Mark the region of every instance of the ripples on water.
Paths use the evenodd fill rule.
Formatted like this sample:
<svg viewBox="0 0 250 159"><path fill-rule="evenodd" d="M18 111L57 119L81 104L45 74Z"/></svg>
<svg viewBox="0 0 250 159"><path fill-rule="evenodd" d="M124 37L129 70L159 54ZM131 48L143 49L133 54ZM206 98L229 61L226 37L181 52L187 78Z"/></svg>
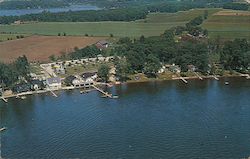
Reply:
<svg viewBox="0 0 250 159"><path fill-rule="evenodd" d="M188 85L182 83L178 81L155 82L140 84L131 84L118 86L109 90L121 97L117 100L100 98L99 92L92 92L88 94L82 95L77 91L69 92L61 92L59 98L55 98L51 96L39 95L29 97L25 100L19 100L13 99L6 105L0 102L1 120L1 126L7 126L8 130L0 134L2 135L1 142L2 156L8 158L128 158L241 158L250 156L250 82L242 78L231 78L228 86L224 85L224 80L219 81L209 80L200 81L196 80L190 81Z"/></svg>

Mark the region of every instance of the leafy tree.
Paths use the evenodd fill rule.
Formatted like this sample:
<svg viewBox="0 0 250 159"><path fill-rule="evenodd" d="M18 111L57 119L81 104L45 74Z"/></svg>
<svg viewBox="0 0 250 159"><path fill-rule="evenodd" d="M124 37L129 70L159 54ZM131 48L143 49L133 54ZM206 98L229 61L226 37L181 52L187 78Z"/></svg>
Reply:
<svg viewBox="0 0 250 159"><path fill-rule="evenodd" d="M108 65L104 64L102 64L98 69L98 74L97 72L99 79L100 77L103 82L107 82L109 78L109 73L110 67Z"/></svg>
<svg viewBox="0 0 250 159"><path fill-rule="evenodd" d="M204 13L203 18L206 19L208 18L208 10L205 10Z"/></svg>
<svg viewBox="0 0 250 159"><path fill-rule="evenodd" d="M121 81L126 81L128 77L129 69L129 64L128 64L126 59L124 58L122 58L116 61L118 62L115 63L116 69L116 75L119 79Z"/></svg>
<svg viewBox="0 0 250 159"><path fill-rule="evenodd" d="M156 73L157 73L161 66L160 61L154 54L149 54L146 59L146 61L145 65L144 70L147 75L154 75L154 77Z"/></svg>
<svg viewBox="0 0 250 159"><path fill-rule="evenodd" d="M56 61L56 59L55 55L51 55L50 57L49 55L49 59L52 61Z"/></svg>

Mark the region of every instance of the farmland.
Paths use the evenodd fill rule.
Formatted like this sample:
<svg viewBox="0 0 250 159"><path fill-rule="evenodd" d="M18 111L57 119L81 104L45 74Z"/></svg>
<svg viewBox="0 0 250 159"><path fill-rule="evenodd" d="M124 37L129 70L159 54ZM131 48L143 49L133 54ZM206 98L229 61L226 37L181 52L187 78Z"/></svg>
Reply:
<svg viewBox="0 0 250 159"><path fill-rule="evenodd" d="M225 39L240 38L245 38L250 39L250 12L248 11L236 11L222 10L224 11L220 11L213 15L206 21L201 26L207 29L208 29L210 34L209 34L211 38L213 38L219 35L220 36Z"/></svg>
<svg viewBox="0 0 250 159"><path fill-rule="evenodd" d="M203 15L205 9L194 9L196 10L184 11L176 13L154 13L150 14L146 19L136 21L128 22L108 22L110 21L104 22L52 22L34 23L18 25L6 25L0 26L0 32L8 32L27 33L31 34L52 35L56 35L59 33L65 32L69 35L83 35L88 34L89 36L93 35L94 36L109 36L110 32L115 36L122 37L126 36L133 37L138 37L142 35L149 36L154 36L162 34L165 30L178 25L183 25L190 20L196 16ZM219 11L221 9L208 9L210 15Z"/></svg>
<svg viewBox="0 0 250 159"><path fill-rule="evenodd" d="M13 61L19 56L26 55L30 62L31 61L49 61L48 57L52 55L59 56L63 54L61 53L68 53L73 51L74 47L77 47L82 48L87 46L93 44L102 39L106 39L103 37L75 37L69 36L65 37L51 36L31 36L29 37L17 40L2 42L0 44L0 61L3 62L9 62Z"/></svg>
<svg viewBox="0 0 250 159"><path fill-rule="evenodd" d="M199 16L204 14L204 10L208 10L209 16L207 20L202 24L202 27L208 29L211 39L219 35L223 38L229 39L234 38L250 38L250 11L236 11L217 9L193 9L188 11L183 11L175 13L152 13L148 15L146 19L139 20L130 22L112 22L108 21L104 22L46 22L32 23L17 25L0 25L0 32L10 32L22 34L26 33L27 34L52 35L56 35L64 32L68 35L83 35L87 34L90 36L108 36L112 34L117 37L122 37L126 36L133 37L138 37L142 35L147 36L156 36L162 34L165 30L178 25L183 25L195 17Z"/></svg>

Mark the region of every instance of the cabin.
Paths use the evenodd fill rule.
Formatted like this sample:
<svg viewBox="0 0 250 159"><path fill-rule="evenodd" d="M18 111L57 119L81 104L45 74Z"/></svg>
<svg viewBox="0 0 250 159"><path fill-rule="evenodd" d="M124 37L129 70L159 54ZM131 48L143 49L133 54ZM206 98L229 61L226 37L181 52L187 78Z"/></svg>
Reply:
<svg viewBox="0 0 250 159"><path fill-rule="evenodd" d="M173 72L174 73L180 73L181 72L181 68L177 65L173 64L169 66L169 71Z"/></svg>
<svg viewBox="0 0 250 159"><path fill-rule="evenodd" d="M57 64L53 66L54 69L57 74L65 74L65 72L66 72L64 67L63 64Z"/></svg>
<svg viewBox="0 0 250 159"><path fill-rule="evenodd" d="M102 51L103 50L109 47L109 42L105 40L101 40L96 43L96 47Z"/></svg>
<svg viewBox="0 0 250 159"><path fill-rule="evenodd" d="M191 65L187 65L189 73L190 72L195 72L197 69L194 65L190 64Z"/></svg>
<svg viewBox="0 0 250 159"><path fill-rule="evenodd" d="M35 91L44 89L45 87L44 83L42 82L44 81L37 80L33 80L29 83L31 83L31 89Z"/></svg>
<svg viewBox="0 0 250 159"><path fill-rule="evenodd" d="M60 89L62 84L61 81L62 80L58 77L54 77L46 79L46 84L49 89Z"/></svg>
<svg viewBox="0 0 250 159"><path fill-rule="evenodd" d="M92 83L96 80L98 76L97 77L97 72L86 72L82 74L82 77L85 82L92 82Z"/></svg>
<svg viewBox="0 0 250 159"><path fill-rule="evenodd" d="M29 83L26 83L22 84L16 84L12 89L13 92L16 93L20 93L27 92L31 91L31 84Z"/></svg>

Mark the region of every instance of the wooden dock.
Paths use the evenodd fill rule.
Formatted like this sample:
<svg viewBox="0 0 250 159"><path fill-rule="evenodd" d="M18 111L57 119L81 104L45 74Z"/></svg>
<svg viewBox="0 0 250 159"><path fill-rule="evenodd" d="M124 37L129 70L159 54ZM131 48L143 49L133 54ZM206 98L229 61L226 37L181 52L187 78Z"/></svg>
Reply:
<svg viewBox="0 0 250 159"><path fill-rule="evenodd" d="M203 80L203 78L196 72L194 72L197 77L201 80Z"/></svg>
<svg viewBox="0 0 250 159"><path fill-rule="evenodd" d="M48 90L52 93L53 96L58 97L52 90Z"/></svg>
<svg viewBox="0 0 250 159"><path fill-rule="evenodd" d="M212 76L215 80L219 81L219 78L214 75Z"/></svg>
<svg viewBox="0 0 250 159"><path fill-rule="evenodd" d="M187 84L188 82L185 78L181 77L180 78L183 82Z"/></svg>
<svg viewBox="0 0 250 159"><path fill-rule="evenodd" d="M111 93L110 95L108 92L106 92L94 85L93 84L93 88L94 88L98 91L102 93L104 96L105 97L113 98Z"/></svg>
<svg viewBox="0 0 250 159"><path fill-rule="evenodd" d="M3 97L0 98L6 103L9 101Z"/></svg>

